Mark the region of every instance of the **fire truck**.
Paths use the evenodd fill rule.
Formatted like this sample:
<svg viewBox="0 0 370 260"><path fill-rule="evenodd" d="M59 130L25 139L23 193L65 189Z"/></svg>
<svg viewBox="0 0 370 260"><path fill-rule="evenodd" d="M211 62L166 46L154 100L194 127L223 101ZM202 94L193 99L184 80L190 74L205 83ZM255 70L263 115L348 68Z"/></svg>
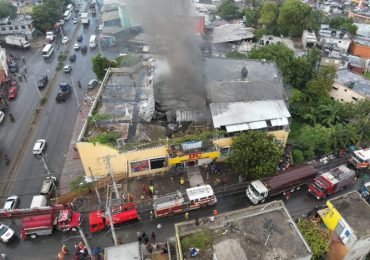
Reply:
<svg viewBox="0 0 370 260"><path fill-rule="evenodd" d="M217 204L217 199L214 194L212 187L209 185L203 185L187 189L184 194L180 191L173 193L168 194L155 198L154 199L153 205L154 217L158 218L180 213L207 206Z"/></svg>
<svg viewBox="0 0 370 260"><path fill-rule="evenodd" d="M60 211L43 213L22 218L22 230L21 235L24 240L28 237L35 239L40 236L49 235L53 233L54 229L62 231L77 231L77 229L80 225L82 220L81 213L74 212L70 209L61 209Z"/></svg>
<svg viewBox="0 0 370 260"><path fill-rule="evenodd" d="M367 149L362 149L353 151L350 156L349 159L350 163L356 167L356 169L365 169L369 167L370 161L370 148L365 148Z"/></svg>
<svg viewBox="0 0 370 260"><path fill-rule="evenodd" d="M135 220L139 219L139 217L137 211L137 205L133 203L129 203L127 204L123 204L117 207L113 207L112 212L112 216L113 224L120 224L131 220ZM99 210L97 211L91 212L89 215L89 228L91 233L97 232L102 230L106 227L110 225L110 221L106 214L101 211L103 210Z"/></svg>
<svg viewBox="0 0 370 260"><path fill-rule="evenodd" d="M347 188L350 186L352 186L355 178L355 171L354 171L343 164L320 175L314 178L313 182L309 185L308 190L311 194L315 196L317 200L323 199L330 195L334 194Z"/></svg>

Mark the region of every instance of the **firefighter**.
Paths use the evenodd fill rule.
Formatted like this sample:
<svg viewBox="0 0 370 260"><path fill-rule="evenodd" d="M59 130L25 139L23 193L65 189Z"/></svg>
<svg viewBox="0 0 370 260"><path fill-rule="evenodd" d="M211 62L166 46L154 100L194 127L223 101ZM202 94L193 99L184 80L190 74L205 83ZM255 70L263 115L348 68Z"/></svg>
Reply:
<svg viewBox="0 0 370 260"><path fill-rule="evenodd" d="M150 220L154 219L153 218L153 211L151 209L150 214Z"/></svg>
<svg viewBox="0 0 370 260"><path fill-rule="evenodd" d="M180 185L183 186L185 182L184 176L183 178L181 175L180 181Z"/></svg>

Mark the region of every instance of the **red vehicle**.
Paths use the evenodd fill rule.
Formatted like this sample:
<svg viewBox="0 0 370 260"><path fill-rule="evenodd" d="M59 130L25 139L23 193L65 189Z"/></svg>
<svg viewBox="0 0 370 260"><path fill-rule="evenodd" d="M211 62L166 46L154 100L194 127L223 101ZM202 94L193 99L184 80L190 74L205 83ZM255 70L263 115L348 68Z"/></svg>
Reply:
<svg viewBox="0 0 370 260"><path fill-rule="evenodd" d="M23 239L26 239L28 237L33 238L37 238L38 236L51 235L54 229L65 231L71 230L75 232L81 223L81 213L74 212L69 209L65 209L60 211L57 217L52 213L37 215L32 216L23 218L22 225L22 232L21 234Z"/></svg>
<svg viewBox="0 0 370 260"><path fill-rule="evenodd" d="M133 203L127 203L129 204L124 204L119 206L112 209L112 216L113 224L120 224L131 220L135 220L139 219L139 217L137 213L137 205ZM109 220L102 211L103 210L99 210L97 211L91 212L89 215L89 222L90 232L94 233L103 230L105 227L110 225L110 221Z"/></svg>
<svg viewBox="0 0 370 260"><path fill-rule="evenodd" d="M318 200L323 199L330 195L337 193L339 191L343 190L348 187L353 185L354 180L355 176L355 172L351 169L350 169L345 165L341 165L324 173L316 177L313 181L309 186L308 191L318 199Z"/></svg>
<svg viewBox="0 0 370 260"><path fill-rule="evenodd" d="M63 231L70 231L68 230L76 231L81 222L82 222L81 213L76 212L72 212L72 210L68 209L64 209L66 210L61 210L57 219L57 229Z"/></svg>
<svg viewBox="0 0 370 260"><path fill-rule="evenodd" d="M187 189L185 194L179 191L158 197L159 198L154 199L153 206L154 214L156 218L163 217L203 207L216 204L217 200L212 188L210 185L204 185Z"/></svg>
<svg viewBox="0 0 370 260"><path fill-rule="evenodd" d="M8 99L11 100L16 98L17 94L17 89L18 91L17 87L13 87L15 86L11 87L8 91Z"/></svg>

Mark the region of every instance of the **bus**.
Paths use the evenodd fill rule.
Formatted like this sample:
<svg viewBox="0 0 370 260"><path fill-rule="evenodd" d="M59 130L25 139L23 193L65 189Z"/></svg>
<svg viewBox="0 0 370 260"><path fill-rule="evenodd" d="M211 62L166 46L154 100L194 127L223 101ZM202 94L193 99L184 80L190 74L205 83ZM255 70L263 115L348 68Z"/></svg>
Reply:
<svg viewBox="0 0 370 260"><path fill-rule="evenodd" d="M66 10L64 13L64 18L66 21L70 19L71 15L71 11L70 10Z"/></svg>
<svg viewBox="0 0 370 260"><path fill-rule="evenodd" d="M67 10L72 11L73 10L73 6L74 5L70 4L67 6Z"/></svg>
<svg viewBox="0 0 370 260"><path fill-rule="evenodd" d="M44 58L48 58L53 54L54 50L53 45L51 44L47 44L42 51L42 54Z"/></svg>
<svg viewBox="0 0 370 260"><path fill-rule="evenodd" d="M96 35L91 35L89 43L89 47L91 48L95 48L96 46Z"/></svg>

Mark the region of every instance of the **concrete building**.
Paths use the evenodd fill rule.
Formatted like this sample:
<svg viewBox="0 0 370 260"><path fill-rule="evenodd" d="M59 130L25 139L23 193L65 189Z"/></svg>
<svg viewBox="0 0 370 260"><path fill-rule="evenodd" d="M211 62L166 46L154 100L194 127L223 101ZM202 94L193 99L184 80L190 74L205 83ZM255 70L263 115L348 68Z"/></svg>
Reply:
<svg viewBox="0 0 370 260"><path fill-rule="evenodd" d="M352 40L351 39L349 33L344 30L339 30L331 29L328 25L322 24L320 28L319 33L320 38L319 43L327 52L337 52L340 54L345 54L347 53Z"/></svg>
<svg viewBox="0 0 370 260"><path fill-rule="evenodd" d="M329 207L320 211L319 214L328 229L336 235L340 241L340 243L331 242L335 245L332 246L333 250L345 253L344 260L349 260L362 259L370 252L370 206L361 196L357 191L353 191L330 200L325 204Z"/></svg>
<svg viewBox="0 0 370 260"><path fill-rule="evenodd" d="M354 102L367 98L367 97L359 93L352 89L347 86L335 82L332 87L331 91L329 92L329 96L333 99L342 102Z"/></svg>
<svg viewBox="0 0 370 260"><path fill-rule="evenodd" d="M201 235L208 241L207 246L199 251L198 259L207 260L217 259L218 260L236 260L259 259L292 259L309 260L312 256L312 252L297 227L294 221L289 214L282 201L274 201L267 204L246 208L218 215L212 222L209 218L200 219L200 225L195 225L194 221L187 221L175 224L176 239L177 241L178 260L190 259L189 247L192 247L191 242L191 237Z"/></svg>
<svg viewBox="0 0 370 260"><path fill-rule="evenodd" d="M20 35L25 36L29 39L32 38L32 33L34 32L33 21L31 16L25 15L18 15L13 19L9 17L1 18L0 21L0 35Z"/></svg>
<svg viewBox="0 0 370 260"><path fill-rule="evenodd" d="M337 70L340 69L346 69L348 65L348 62L343 59L339 59L330 57L326 57L322 56L320 59L320 65L321 67L334 66Z"/></svg>
<svg viewBox="0 0 370 260"><path fill-rule="evenodd" d="M288 38L284 38L270 35L263 35L259 41L258 44L261 46L273 44L277 44L279 43L283 44L290 49L294 51L295 50L293 41L292 40Z"/></svg>
<svg viewBox="0 0 370 260"><path fill-rule="evenodd" d="M317 40L316 33L314 31L310 30L304 30L302 36L302 40L303 48L310 48L316 46L318 42Z"/></svg>

